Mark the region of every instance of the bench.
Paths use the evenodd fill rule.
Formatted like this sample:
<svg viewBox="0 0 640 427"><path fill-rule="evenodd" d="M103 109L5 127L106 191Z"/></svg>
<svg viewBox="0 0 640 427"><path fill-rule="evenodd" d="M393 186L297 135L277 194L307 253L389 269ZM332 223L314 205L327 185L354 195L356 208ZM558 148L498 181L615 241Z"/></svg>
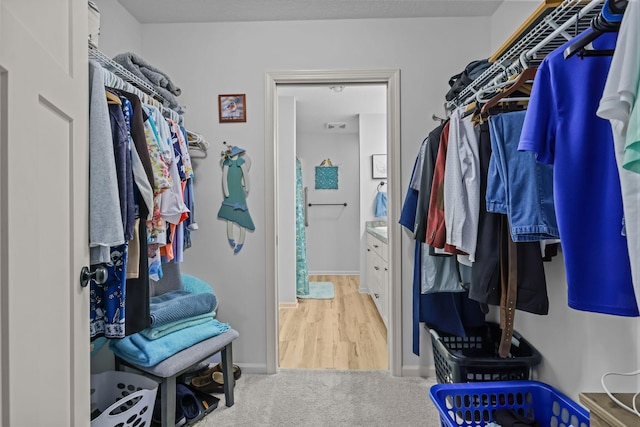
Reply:
<svg viewBox="0 0 640 427"><path fill-rule="evenodd" d="M178 377L196 368L215 354L221 352L222 366L224 384L225 404L229 407L234 404L234 385L232 351L232 342L240 335L234 329L230 329L219 335L202 341L173 355L154 366L146 367L136 365L116 356L115 363L116 370L120 370L124 367L130 368L160 383L161 421L162 427L174 426L175 420L176 398L176 381Z"/></svg>

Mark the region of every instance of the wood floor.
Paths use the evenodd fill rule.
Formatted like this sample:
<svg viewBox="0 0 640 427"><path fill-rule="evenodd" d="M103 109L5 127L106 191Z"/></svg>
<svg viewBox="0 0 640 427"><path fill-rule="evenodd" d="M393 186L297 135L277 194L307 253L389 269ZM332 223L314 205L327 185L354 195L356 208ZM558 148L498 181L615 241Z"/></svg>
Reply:
<svg viewBox="0 0 640 427"><path fill-rule="evenodd" d="M309 281L333 281L335 292L335 298L331 300L299 299L297 308L280 308L279 313L279 367L284 368L326 369L347 370L388 370L387 337L387 330L369 294L359 294L359 276L310 276Z"/></svg>

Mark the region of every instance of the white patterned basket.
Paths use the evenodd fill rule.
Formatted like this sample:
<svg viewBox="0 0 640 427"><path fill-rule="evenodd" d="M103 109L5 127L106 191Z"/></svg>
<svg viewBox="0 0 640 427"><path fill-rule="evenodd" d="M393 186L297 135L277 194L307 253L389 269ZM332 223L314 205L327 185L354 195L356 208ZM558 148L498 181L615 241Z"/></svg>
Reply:
<svg viewBox="0 0 640 427"><path fill-rule="evenodd" d="M150 426L158 387L158 383L146 377L132 373L117 371L107 371L102 373L91 375L91 409L93 415L98 410L101 414L91 420L91 427L102 427L127 426L146 427Z"/></svg>

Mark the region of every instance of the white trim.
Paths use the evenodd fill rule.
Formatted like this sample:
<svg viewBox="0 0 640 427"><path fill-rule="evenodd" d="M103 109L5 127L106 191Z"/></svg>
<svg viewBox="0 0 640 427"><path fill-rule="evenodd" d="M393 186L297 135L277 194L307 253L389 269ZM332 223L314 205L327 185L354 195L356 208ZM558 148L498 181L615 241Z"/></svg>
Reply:
<svg viewBox="0 0 640 427"><path fill-rule="evenodd" d="M387 145L389 182L391 187L389 191L390 197L388 209L388 240L391 248L390 253L389 276L391 285L388 338L389 370L393 376L402 376L402 312L401 253L399 217L401 206L400 141L400 72L397 68L389 70L315 70L293 71L271 71L265 73L265 212L266 238L265 243L266 263L265 267L266 287L266 373L276 373L278 369L277 290L277 214L275 200L277 200L276 171L276 113L277 109L276 88L277 84L383 83L387 85Z"/></svg>
<svg viewBox="0 0 640 427"><path fill-rule="evenodd" d="M434 365L429 366L413 365L402 366L402 377L413 377L432 378L436 379L436 373Z"/></svg>
<svg viewBox="0 0 640 427"><path fill-rule="evenodd" d="M315 275L324 276L349 276L360 275L360 271L346 271L348 272L342 271L310 271L307 273L311 276L317 276Z"/></svg>
<svg viewBox="0 0 640 427"><path fill-rule="evenodd" d="M299 303L297 302L299 301L296 301L292 302L279 302L279 309L293 309L298 308Z"/></svg>

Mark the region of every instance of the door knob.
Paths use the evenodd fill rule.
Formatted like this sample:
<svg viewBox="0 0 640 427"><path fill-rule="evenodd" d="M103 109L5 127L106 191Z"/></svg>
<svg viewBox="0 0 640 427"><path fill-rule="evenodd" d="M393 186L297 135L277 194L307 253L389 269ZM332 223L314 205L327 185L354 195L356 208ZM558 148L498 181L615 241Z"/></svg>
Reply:
<svg viewBox="0 0 640 427"><path fill-rule="evenodd" d="M86 287L92 279L96 284L102 284L106 282L108 275L107 269L105 267L101 266L96 267L92 272L89 267L83 266L81 270L80 281L81 287Z"/></svg>

